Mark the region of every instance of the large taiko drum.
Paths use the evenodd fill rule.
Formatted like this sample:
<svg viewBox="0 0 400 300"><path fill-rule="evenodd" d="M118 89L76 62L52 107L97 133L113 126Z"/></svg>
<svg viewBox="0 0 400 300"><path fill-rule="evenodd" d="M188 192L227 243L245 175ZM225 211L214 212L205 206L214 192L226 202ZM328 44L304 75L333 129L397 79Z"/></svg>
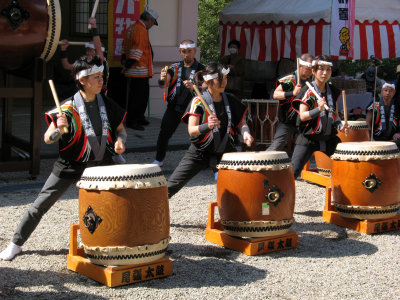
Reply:
<svg viewBox="0 0 400 300"><path fill-rule="evenodd" d="M249 237L263 237L283 234L288 232L290 227L294 221L295 185L292 166L286 152L276 151L264 151L262 152L250 152L228 153L224 154L218 167L217 196L220 219L225 233L232 236Z"/></svg>
<svg viewBox="0 0 400 300"><path fill-rule="evenodd" d="M272 141L279 121L279 100L251 99L243 99L242 102L247 105L248 109L247 119L246 119L252 135L254 137L257 144L269 145Z"/></svg>
<svg viewBox="0 0 400 300"><path fill-rule="evenodd" d="M5 0L0 0L0 69L12 71L28 65L32 63L34 58L39 57L46 61L50 60L57 49L61 28L61 12L58 0L21 0L17 1Z"/></svg>
<svg viewBox="0 0 400 300"><path fill-rule="evenodd" d="M347 142L355 142L368 141L370 140L370 136L368 128L366 121L348 121L349 129L347 137L344 132L339 131L337 135L341 140L342 143ZM327 155L322 152L318 151L314 153L314 155L317 169L320 174L327 176L331 176L332 161Z"/></svg>
<svg viewBox="0 0 400 300"><path fill-rule="evenodd" d="M89 260L93 263L103 265L122 265L146 263L156 260L164 256L170 239L169 235L170 223L168 198L166 184L166 179L157 165L149 164L142 165L133 164L125 165L86 168L78 184L79 190L79 217L81 238L84 250Z"/></svg>
<svg viewBox="0 0 400 300"><path fill-rule="evenodd" d="M344 217L348 218L363 219L375 219L388 218L396 215L400 207L400 153L395 143L391 142L351 142L338 144L335 153L331 156L332 160L332 174L331 178L332 182L333 202L337 212Z"/></svg>

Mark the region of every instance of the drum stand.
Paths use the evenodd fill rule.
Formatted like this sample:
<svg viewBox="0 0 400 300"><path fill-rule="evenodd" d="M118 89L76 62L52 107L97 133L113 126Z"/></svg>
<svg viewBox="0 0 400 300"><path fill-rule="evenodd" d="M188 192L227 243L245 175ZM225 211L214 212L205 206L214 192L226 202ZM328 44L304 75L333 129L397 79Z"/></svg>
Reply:
<svg viewBox="0 0 400 300"><path fill-rule="evenodd" d="M400 214L393 217L382 219L377 219L361 220L342 217L335 209L334 205L331 202L331 186L326 187L326 200L323 212L323 220L329 223L355 230L356 231L367 234L374 234L389 231L400 230Z"/></svg>
<svg viewBox="0 0 400 300"><path fill-rule="evenodd" d="M208 241L239 252L249 255L257 255L277 251L293 248L298 245L298 235L294 232L289 232L285 234L258 238L242 238L228 235L223 231L223 227L219 221L215 221L215 207L217 206L217 202L209 202L209 214L205 237Z"/></svg>
<svg viewBox="0 0 400 300"><path fill-rule="evenodd" d="M327 187L331 186L331 178L327 176L320 174L317 169L311 169L310 166L310 161L308 161L306 165L304 167L301 173L301 178L307 181L323 186Z"/></svg>
<svg viewBox="0 0 400 300"><path fill-rule="evenodd" d="M172 274L172 261L167 257L162 258L153 262L135 265L115 266L104 266L93 264L87 259L83 249L77 247L77 232L80 227L78 224L71 224L70 241L70 248L69 253L67 256L67 267L68 269L83 275L110 287L120 286L168 276Z"/></svg>

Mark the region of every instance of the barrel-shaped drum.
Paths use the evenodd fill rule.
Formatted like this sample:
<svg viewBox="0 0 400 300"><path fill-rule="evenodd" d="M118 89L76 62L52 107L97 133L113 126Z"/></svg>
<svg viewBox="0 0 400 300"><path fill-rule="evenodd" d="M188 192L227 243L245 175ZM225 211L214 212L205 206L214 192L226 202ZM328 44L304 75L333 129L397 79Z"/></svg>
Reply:
<svg viewBox="0 0 400 300"><path fill-rule="evenodd" d="M400 153L395 143L391 142L352 142L338 144L335 153L331 156L332 160L332 174L331 178L332 182L333 203L337 212L344 217L359 219L375 219L388 218L396 215L400 205Z"/></svg>
<svg viewBox="0 0 400 300"><path fill-rule="evenodd" d="M21 0L17 1L0 1L0 54L0 69L9 70L15 70L33 63L34 58L39 57L46 61L50 60L58 47L59 37L61 29L61 12L58 0Z"/></svg>
<svg viewBox="0 0 400 300"><path fill-rule="evenodd" d="M370 136L368 128L366 121L348 121L349 128L347 136L344 132L339 131L337 135L341 140L342 143L347 142L355 142L368 141L370 140ZM318 151L314 153L314 155L316 164L318 172L323 175L327 176L331 175L332 164L332 160L325 154L322 152Z"/></svg>
<svg viewBox="0 0 400 300"><path fill-rule="evenodd" d="M295 200L295 185L292 165L286 153L278 151L258 152L228 153L224 154L218 167L217 194L219 213L224 232L232 236L249 237L264 237L287 233L294 220L293 216Z"/></svg>
<svg viewBox="0 0 400 300"><path fill-rule="evenodd" d="M156 260L164 256L170 239L169 235L170 223L168 198L166 184L166 179L157 165L150 164L142 165L133 164L131 165L122 165L87 168L78 183L79 190L79 215L81 239L85 253L92 263L104 265L121 265L145 263Z"/></svg>

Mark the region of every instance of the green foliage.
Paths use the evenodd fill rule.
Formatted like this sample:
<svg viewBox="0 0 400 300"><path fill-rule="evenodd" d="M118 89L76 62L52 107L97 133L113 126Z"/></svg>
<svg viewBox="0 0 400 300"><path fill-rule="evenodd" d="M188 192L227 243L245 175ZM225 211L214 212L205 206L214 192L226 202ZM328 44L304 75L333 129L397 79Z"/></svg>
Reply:
<svg viewBox="0 0 400 300"><path fill-rule="evenodd" d="M201 50L201 57L200 61L204 64L213 61L219 60L220 52L219 46L220 40L219 15L220 11L225 7L230 4L232 0L199 0L198 25L198 45Z"/></svg>

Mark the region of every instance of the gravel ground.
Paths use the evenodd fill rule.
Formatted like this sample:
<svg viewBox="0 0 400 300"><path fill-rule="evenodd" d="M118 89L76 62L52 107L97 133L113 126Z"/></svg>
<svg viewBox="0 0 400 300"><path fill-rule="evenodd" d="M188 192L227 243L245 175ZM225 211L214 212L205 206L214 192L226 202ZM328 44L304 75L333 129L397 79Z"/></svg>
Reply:
<svg viewBox="0 0 400 300"><path fill-rule="evenodd" d="M256 256L248 256L205 241L205 231L209 202L216 201L216 188L211 170L202 172L170 200L171 230L171 240L168 253L173 262L174 274L168 277L115 288L106 287L82 275L69 271L66 267L66 257L69 246L69 224L78 223L78 188L71 188L45 216L24 247L24 252L11 262L0 261L0 298L15 299L27 298L44 299L107 299L114 298L137 299L247 299L251 298L266 299L400 299L400 284L399 280L400 266L400 236L398 231L374 235L366 235L321 221L326 190L315 185L296 180L296 194L295 223L291 228L300 236L297 248ZM0 175L0 248L6 247L22 215L36 196L42 184L49 174L54 160L48 159L41 162L42 171L35 181L28 180L27 172L4 173ZM176 164L183 155L185 151L174 151L167 154L167 162L163 169L168 177ZM154 152L127 154L127 163L150 163L154 157Z"/></svg>

